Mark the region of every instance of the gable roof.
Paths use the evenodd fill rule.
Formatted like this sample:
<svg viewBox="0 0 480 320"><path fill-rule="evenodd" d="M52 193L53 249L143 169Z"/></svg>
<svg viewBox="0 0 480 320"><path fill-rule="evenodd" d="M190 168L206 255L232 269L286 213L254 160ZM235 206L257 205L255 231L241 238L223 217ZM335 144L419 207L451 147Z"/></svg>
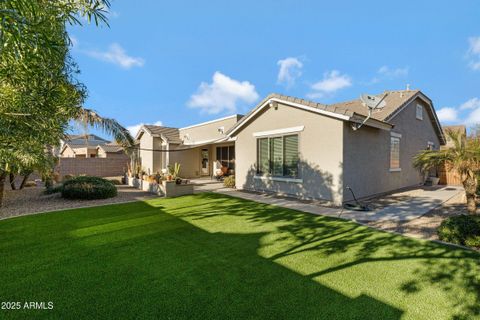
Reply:
<svg viewBox="0 0 480 320"><path fill-rule="evenodd" d="M299 98L277 94L271 94L264 99L250 112L245 116L232 128L226 134L231 135L237 131L249 121L254 115L273 101L314 112L320 114L341 120L359 123L368 118L368 109L362 105L361 99L359 99L327 105ZM444 135L430 99L419 90L402 90L398 91L386 91L378 96L385 96L384 100L386 103L384 108L373 113L364 125L390 130L394 126L389 121L395 117L400 111L416 98L420 98L427 103L432 120L432 123L440 140L445 143Z"/></svg>
<svg viewBox="0 0 480 320"><path fill-rule="evenodd" d="M137 139L139 139L141 133L143 128L147 132L154 137L165 137L170 143L179 144L183 142L180 138L179 129L177 128L153 125L143 125L142 127L137 134L136 140Z"/></svg>
<svg viewBox="0 0 480 320"><path fill-rule="evenodd" d="M376 111L372 113L372 118L382 121L388 121L391 116L398 110L403 106L407 104L414 96L420 92L419 90L402 90L400 91L385 91L384 93L376 95L376 96L380 97L384 96L385 107L380 110ZM368 108L364 107L360 99L356 99L348 101L337 103L328 106L338 109L336 110L347 110L364 116L368 116Z"/></svg>
<svg viewBox="0 0 480 320"><path fill-rule="evenodd" d="M102 149L106 152L109 153L115 153L123 151L124 149L122 146L117 144L112 143L110 144L106 144L97 146L97 149L101 148Z"/></svg>
<svg viewBox="0 0 480 320"><path fill-rule="evenodd" d="M74 140L86 140L93 141L91 140L99 141L103 141L107 143L109 142L111 142L94 134L78 134L76 135L66 135L65 141L68 142Z"/></svg>

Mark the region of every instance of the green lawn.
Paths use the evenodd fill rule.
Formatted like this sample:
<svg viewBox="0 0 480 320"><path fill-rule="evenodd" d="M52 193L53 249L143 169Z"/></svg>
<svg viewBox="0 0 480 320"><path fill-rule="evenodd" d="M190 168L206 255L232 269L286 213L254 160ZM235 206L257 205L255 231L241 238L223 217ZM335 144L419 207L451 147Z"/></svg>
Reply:
<svg viewBox="0 0 480 320"><path fill-rule="evenodd" d="M29 315L38 318L77 319L107 318L111 319L156 318L240 319L255 318L284 319L421 319L474 318L480 316L480 256L472 252L377 231L353 223L270 206L215 194L201 194L173 199L156 199L150 201L49 213L0 221L0 301L53 301L54 310L0 310L0 318L24 318Z"/></svg>

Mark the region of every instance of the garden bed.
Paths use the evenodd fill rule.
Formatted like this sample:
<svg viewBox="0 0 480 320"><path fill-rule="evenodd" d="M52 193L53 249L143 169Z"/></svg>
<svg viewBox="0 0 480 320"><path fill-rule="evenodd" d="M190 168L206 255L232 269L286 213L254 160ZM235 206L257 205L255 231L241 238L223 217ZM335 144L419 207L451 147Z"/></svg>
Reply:
<svg viewBox="0 0 480 320"><path fill-rule="evenodd" d="M92 200L71 200L61 198L59 193L48 195L44 194L45 188L39 187L26 188L21 190L12 190L6 189L3 207L0 208L0 219L9 217L41 212L73 208L119 203L155 197L151 194L134 188L129 186L117 186L118 194L115 198Z"/></svg>

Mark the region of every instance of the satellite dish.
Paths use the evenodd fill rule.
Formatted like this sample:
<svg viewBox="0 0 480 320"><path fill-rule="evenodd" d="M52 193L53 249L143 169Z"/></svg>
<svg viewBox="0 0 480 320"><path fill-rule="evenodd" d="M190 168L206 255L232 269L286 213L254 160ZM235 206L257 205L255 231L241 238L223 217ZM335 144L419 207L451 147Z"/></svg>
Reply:
<svg viewBox="0 0 480 320"><path fill-rule="evenodd" d="M363 126L371 117L374 111L378 111L384 108L386 104L384 100L387 95L388 94L385 94L381 97L365 94L361 94L360 98L362 105L368 108L368 116L360 123L354 123L352 124L352 128L353 130L357 130Z"/></svg>
<svg viewBox="0 0 480 320"><path fill-rule="evenodd" d="M366 94L362 94L360 98L362 102L362 105L366 107L371 111L380 110L384 108L386 104L384 100L386 96L385 94L381 97Z"/></svg>

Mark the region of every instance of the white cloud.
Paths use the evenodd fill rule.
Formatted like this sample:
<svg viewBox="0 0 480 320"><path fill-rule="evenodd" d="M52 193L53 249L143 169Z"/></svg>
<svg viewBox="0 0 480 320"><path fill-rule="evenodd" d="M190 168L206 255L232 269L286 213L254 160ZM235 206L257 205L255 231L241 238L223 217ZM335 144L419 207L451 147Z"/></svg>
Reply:
<svg viewBox="0 0 480 320"><path fill-rule="evenodd" d="M85 51L86 54L96 59L108 62L119 66L125 69L129 69L136 66L141 68L145 62L143 58L129 56L121 46L116 43L112 43L107 51L101 51L93 50Z"/></svg>
<svg viewBox="0 0 480 320"><path fill-rule="evenodd" d="M279 72L277 78L277 82L281 84L286 84L287 87L290 87L294 85L296 79L302 75L301 70L304 64L297 58L291 57L283 59L276 62L279 67Z"/></svg>
<svg viewBox="0 0 480 320"><path fill-rule="evenodd" d="M393 68L393 69L385 65L384 65L376 72L379 74L385 76L389 78L403 77L407 76L409 72L409 68L408 67L400 68Z"/></svg>
<svg viewBox="0 0 480 320"><path fill-rule="evenodd" d="M465 120L465 123L469 125L475 125L480 124L480 108L477 108L470 113Z"/></svg>
<svg viewBox="0 0 480 320"><path fill-rule="evenodd" d="M468 100L460 105L456 107L444 107L437 111L437 114L441 122L461 122L465 123L469 125L480 124L480 98L475 97Z"/></svg>
<svg viewBox="0 0 480 320"><path fill-rule="evenodd" d="M454 122L458 120L458 113L456 109L451 107L444 107L437 111L437 115L441 123L442 122Z"/></svg>
<svg viewBox="0 0 480 320"><path fill-rule="evenodd" d="M215 114L226 111L231 112L236 112L238 102L249 103L254 103L259 97L254 85L247 81L239 81L231 78L217 71L214 74L212 78L212 83L201 82L197 93L192 95L187 105L192 108L197 108L206 113Z"/></svg>
<svg viewBox="0 0 480 320"><path fill-rule="evenodd" d="M129 130L132 135L135 136L138 132L142 125L145 125L145 123L141 123L130 126L127 126L127 130ZM160 126L162 126L162 121L158 121L154 123L150 123L150 124Z"/></svg>
<svg viewBox="0 0 480 320"><path fill-rule="evenodd" d="M480 37L470 37L469 40L469 48L467 52L467 56L469 59L469 67L473 70L480 70Z"/></svg>
<svg viewBox="0 0 480 320"><path fill-rule="evenodd" d="M352 85L352 81L349 75L342 74L337 70L333 70L324 74L323 80L322 80L311 85L312 92L306 95L310 98L319 98L323 97L328 94L332 94L337 91L344 88L348 87Z"/></svg>
<svg viewBox="0 0 480 320"><path fill-rule="evenodd" d="M461 104L459 108L462 110L479 108L480 106L480 99L476 97L474 97L465 102L466 103Z"/></svg>

